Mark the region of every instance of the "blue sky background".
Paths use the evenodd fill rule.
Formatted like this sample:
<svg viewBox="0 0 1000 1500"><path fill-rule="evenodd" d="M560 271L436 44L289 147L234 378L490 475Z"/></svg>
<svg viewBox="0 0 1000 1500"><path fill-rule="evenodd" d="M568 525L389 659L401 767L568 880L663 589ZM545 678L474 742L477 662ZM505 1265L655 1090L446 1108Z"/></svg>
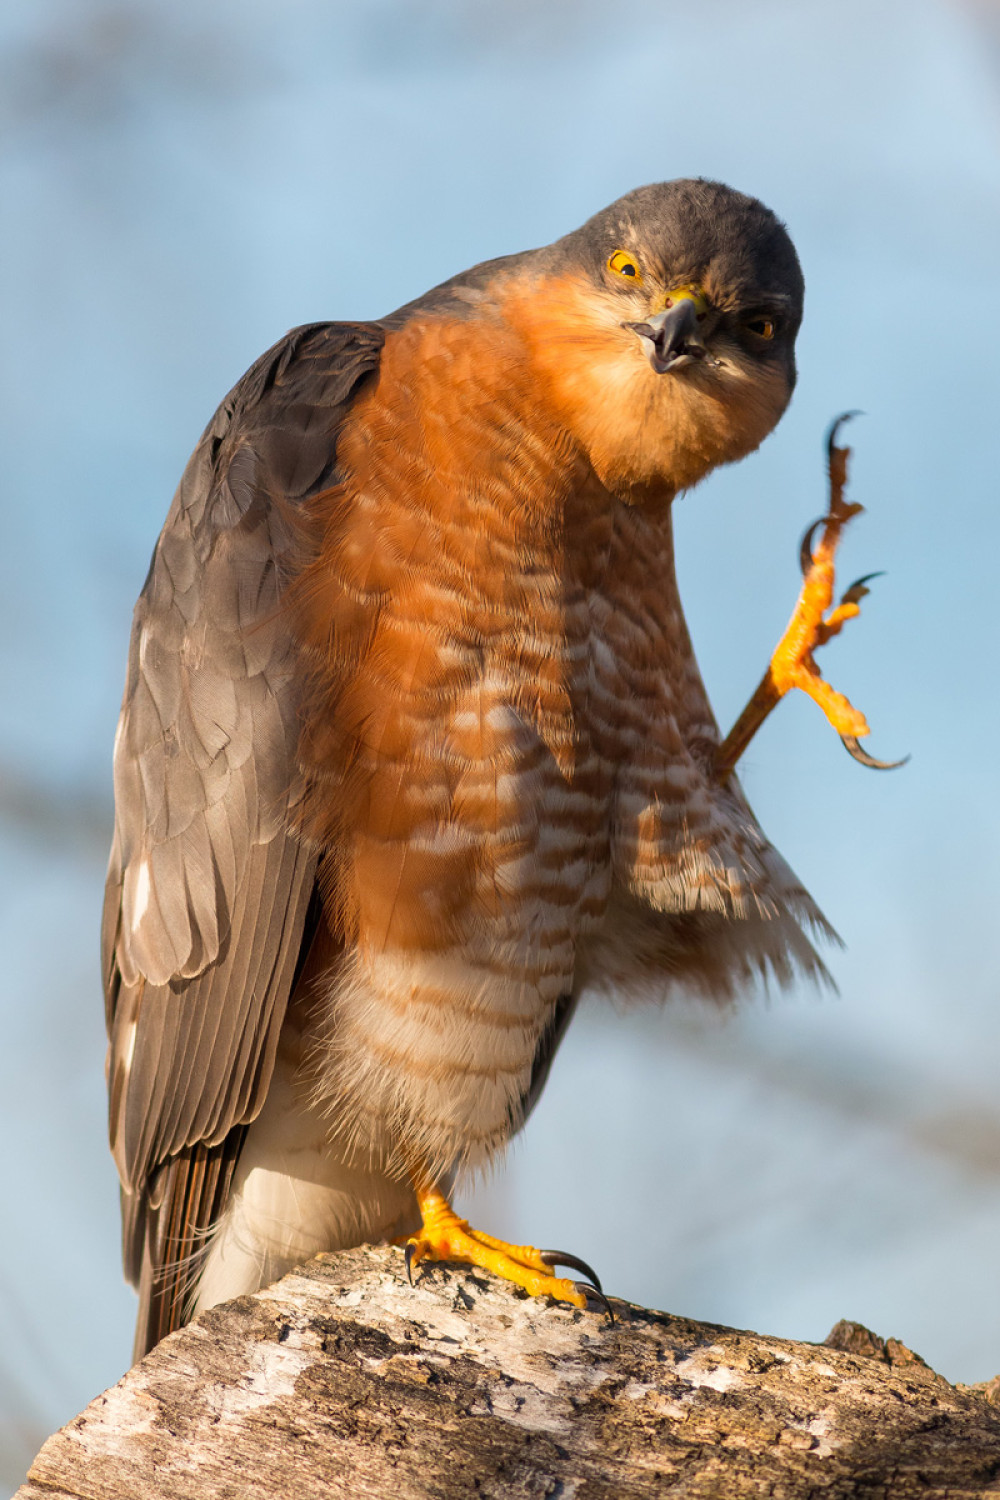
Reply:
<svg viewBox="0 0 1000 1500"><path fill-rule="evenodd" d="M597 1264L610 1291L695 1317L815 1340L843 1315L903 1339L952 1379L981 1380L1000 1371L1000 1154L996 760L997 352L1000 323L1000 84L995 7L930 0L805 6L790 0L592 3L250 0L22 0L0 11L0 438L4 459L0 496L0 1134L0 1483L13 1487L40 1441L123 1371L135 1301L120 1279L116 1179L106 1151L97 926L110 821L110 756L132 605L185 457L218 400L262 349L296 322L381 315L471 262L549 241L637 183L682 175L716 176L763 197L790 225L808 280L798 390L790 412L760 453L684 498L676 513L681 584L697 652L720 719L728 724L757 680L795 599L797 537L824 505L822 434L836 412L857 406L851 494L868 507L843 546L843 580L885 567L860 621L826 652L825 672L869 714L875 754L913 753L906 770L882 776L855 767L805 698L783 704L749 751L742 778L762 822L847 941L829 956L840 998L795 992L720 1018L699 1011L589 1012L575 1022L541 1105L503 1173L476 1195L482 1225L518 1238L570 1246Z"/></svg>

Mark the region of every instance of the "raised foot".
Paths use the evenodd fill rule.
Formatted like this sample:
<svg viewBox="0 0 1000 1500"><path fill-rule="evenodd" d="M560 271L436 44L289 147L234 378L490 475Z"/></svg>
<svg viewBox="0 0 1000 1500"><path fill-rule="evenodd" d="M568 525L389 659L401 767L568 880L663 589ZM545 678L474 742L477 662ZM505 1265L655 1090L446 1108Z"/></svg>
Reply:
<svg viewBox="0 0 1000 1500"><path fill-rule="evenodd" d="M857 739L870 731L864 715L823 679L812 653L840 633L846 623L860 613L860 601L870 592L866 585L879 574L873 572L853 582L834 606L835 555L845 525L864 508L843 498L850 448L835 445L841 425L857 413L846 413L832 425L828 438L830 500L828 513L806 531L800 550L803 584L793 615L773 654L765 676L716 755L717 776L725 781L766 716L791 689L799 688L819 705L853 757L873 769L892 769L906 762L881 762L861 749ZM820 527L823 531L814 550L814 540Z"/></svg>
<svg viewBox="0 0 1000 1500"><path fill-rule="evenodd" d="M548 1296L586 1310L589 1299L598 1302L613 1321L613 1314L595 1274L585 1262L564 1252L537 1249L531 1246L513 1245L474 1229L454 1212L444 1195L434 1188L417 1193L423 1222L421 1230L407 1241L405 1255L407 1274L412 1285L412 1271L422 1260L451 1262L485 1269L521 1287L533 1296ZM577 1281L552 1275L553 1267L562 1265L570 1266L589 1278L587 1282Z"/></svg>

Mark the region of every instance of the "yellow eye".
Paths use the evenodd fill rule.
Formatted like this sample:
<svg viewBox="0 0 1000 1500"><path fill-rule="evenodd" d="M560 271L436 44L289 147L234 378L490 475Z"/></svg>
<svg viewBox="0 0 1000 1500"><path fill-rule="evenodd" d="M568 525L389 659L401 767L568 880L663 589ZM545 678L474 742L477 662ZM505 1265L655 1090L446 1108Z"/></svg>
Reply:
<svg viewBox="0 0 1000 1500"><path fill-rule="evenodd" d="M774 320L767 317L757 317L749 320L746 324L747 329L758 337L767 340L773 339L776 329Z"/></svg>
<svg viewBox="0 0 1000 1500"><path fill-rule="evenodd" d="M637 285L641 285L643 279L640 271L634 259L626 252L622 250L616 250L608 259L607 266L614 274L633 281Z"/></svg>

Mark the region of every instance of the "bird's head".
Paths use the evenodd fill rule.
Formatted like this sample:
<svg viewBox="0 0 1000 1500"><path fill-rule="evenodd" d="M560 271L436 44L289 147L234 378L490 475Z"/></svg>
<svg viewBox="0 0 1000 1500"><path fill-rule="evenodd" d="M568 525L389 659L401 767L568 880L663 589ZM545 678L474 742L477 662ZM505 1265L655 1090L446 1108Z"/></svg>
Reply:
<svg viewBox="0 0 1000 1500"><path fill-rule="evenodd" d="M682 180L640 188L622 198L557 243L523 258L522 270L512 264L499 289L504 312L526 336L534 364L559 415L609 487L623 495L651 489L673 493L693 485L717 465L738 460L757 447L788 406L795 380L794 345L802 314L803 279L794 247L781 222L757 200L709 180Z"/></svg>

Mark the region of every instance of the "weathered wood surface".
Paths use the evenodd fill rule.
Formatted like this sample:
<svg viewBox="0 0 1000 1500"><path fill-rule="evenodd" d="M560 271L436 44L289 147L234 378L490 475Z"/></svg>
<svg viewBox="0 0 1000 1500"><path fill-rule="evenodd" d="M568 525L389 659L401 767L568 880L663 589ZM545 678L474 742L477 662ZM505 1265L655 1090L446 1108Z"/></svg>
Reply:
<svg viewBox="0 0 1000 1500"><path fill-rule="evenodd" d="M765 1338L616 1303L617 1322L532 1300L485 1277L434 1266L408 1288L399 1250L365 1248L319 1259L263 1292L214 1310L171 1338L43 1446L16 1500L175 1500L303 1500L347 1496L385 1500L536 1497L595 1500L674 1496L737 1500L741 1497L951 1497L1000 1495L1000 1411L981 1389L955 1389L898 1345L882 1345L852 1325L839 1325L838 1339L848 1350Z"/></svg>

